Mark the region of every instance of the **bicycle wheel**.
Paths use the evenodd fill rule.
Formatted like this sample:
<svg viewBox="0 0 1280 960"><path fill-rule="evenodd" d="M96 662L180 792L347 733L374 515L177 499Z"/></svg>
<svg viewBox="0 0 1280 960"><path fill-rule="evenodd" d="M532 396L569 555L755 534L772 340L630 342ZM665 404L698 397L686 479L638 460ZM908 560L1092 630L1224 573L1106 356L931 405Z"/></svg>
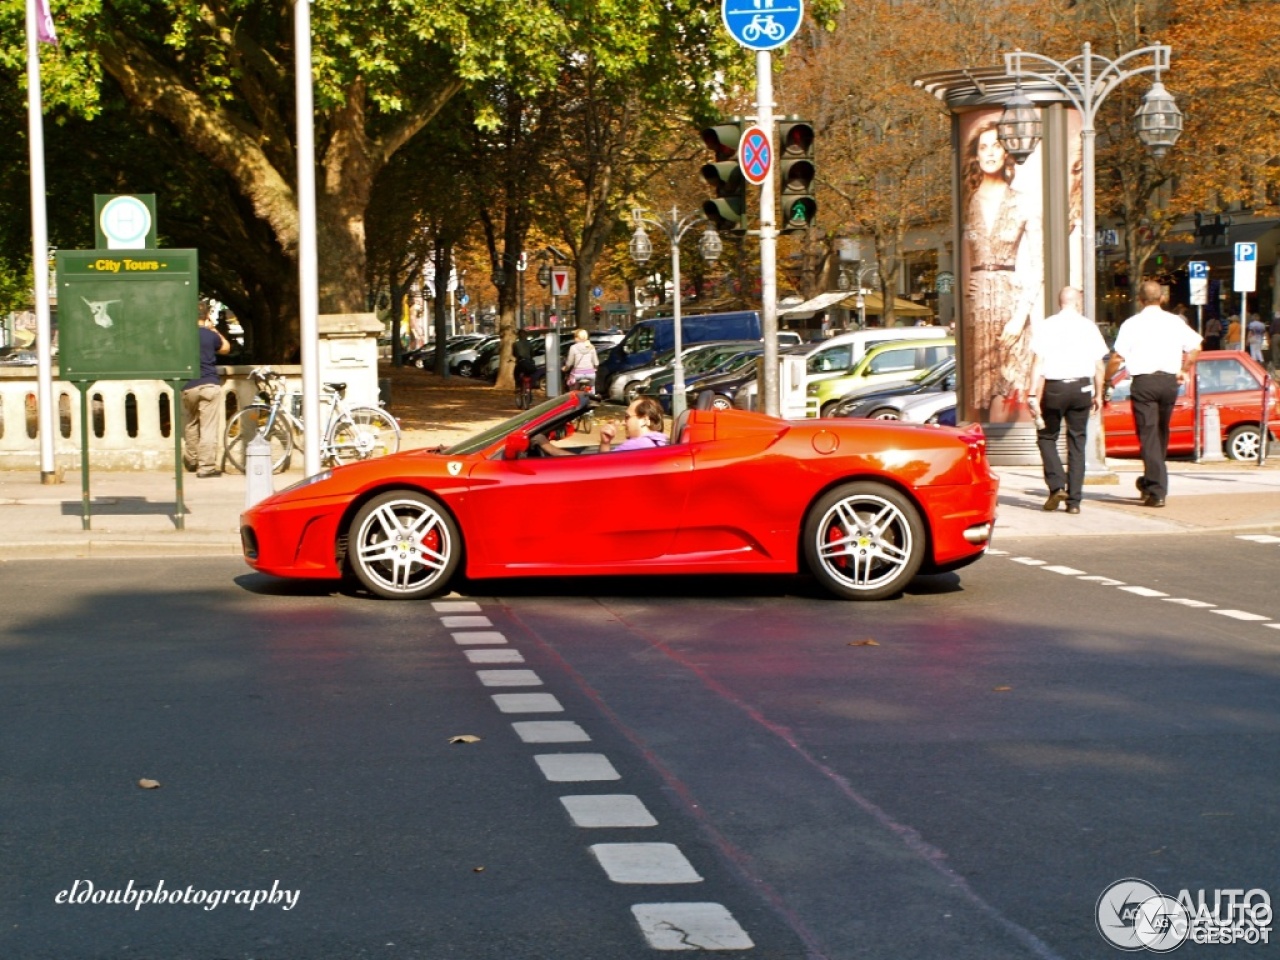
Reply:
<svg viewBox="0 0 1280 960"><path fill-rule="evenodd" d="M400 432L398 424L392 416L382 409L373 407L357 407L351 409L348 414L332 426L325 441L328 454L335 464L344 464L397 452L400 445Z"/></svg>
<svg viewBox="0 0 1280 960"><path fill-rule="evenodd" d="M248 443L265 429L270 418L271 407L260 404L253 404L239 411L228 421L224 436L224 461L243 473L245 469L245 451ZM278 415L267 438L270 444L273 472L280 473L288 468L293 448L292 434L282 417Z"/></svg>

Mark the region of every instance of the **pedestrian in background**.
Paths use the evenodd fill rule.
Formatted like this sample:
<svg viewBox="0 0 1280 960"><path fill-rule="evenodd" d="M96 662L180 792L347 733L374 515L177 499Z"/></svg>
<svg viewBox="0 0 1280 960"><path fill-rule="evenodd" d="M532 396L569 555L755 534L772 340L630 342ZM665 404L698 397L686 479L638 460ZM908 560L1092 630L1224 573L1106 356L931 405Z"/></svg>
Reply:
<svg viewBox="0 0 1280 960"><path fill-rule="evenodd" d="M1131 406L1145 471L1136 481L1144 507L1164 507L1168 492L1167 457L1170 423L1180 384L1190 378L1202 339L1177 316L1161 309L1166 297L1163 286L1156 281L1146 280L1139 287L1139 302L1143 309L1122 325L1114 346L1115 351L1123 360L1132 378Z"/></svg>
<svg viewBox="0 0 1280 960"><path fill-rule="evenodd" d="M1273 373L1280 369L1280 311L1273 313L1273 319L1271 323L1269 336L1270 338L1270 368Z"/></svg>
<svg viewBox="0 0 1280 960"><path fill-rule="evenodd" d="M1065 501L1067 514L1079 514L1085 469L1087 424L1091 412L1101 409L1103 360L1109 350L1096 324L1080 312L1082 292L1068 285L1059 292L1059 312L1033 324L1031 347L1033 359L1030 401L1032 413L1037 416L1037 442L1049 495L1043 509L1054 512ZM1068 464L1065 473L1058 449L1058 441L1064 419L1066 424Z"/></svg>
<svg viewBox="0 0 1280 960"><path fill-rule="evenodd" d="M1224 345L1224 349L1233 350L1238 350L1242 349L1241 342L1241 327L1240 318L1235 315L1231 315L1228 320L1228 327Z"/></svg>
<svg viewBox="0 0 1280 960"><path fill-rule="evenodd" d="M1263 344L1267 333L1267 329L1258 313L1250 314L1246 332L1247 348L1251 357L1260 364L1264 362Z"/></svg>
<svg viewBox="0 0 1280 960"><path fill-rule="evenodd" d="M1216 350L1221 349L1222 335L1222 323L1219 317L1215 316L1211 316L1205 323L1204 330L1204 349L1209 350Z"/></svg>
<svg viewBox="0 0 1280 960"><path fill-rule="evenodd" d="M199 327L200 375L185 383L182 395L184 415L184 466L189 470L195 470L198 478L217 477L221 472L219 465L219 405L222 400L221 384L217 371L217 355L230 353L230 344L216 328L208 303L201 301L199 309Z"/></svg>

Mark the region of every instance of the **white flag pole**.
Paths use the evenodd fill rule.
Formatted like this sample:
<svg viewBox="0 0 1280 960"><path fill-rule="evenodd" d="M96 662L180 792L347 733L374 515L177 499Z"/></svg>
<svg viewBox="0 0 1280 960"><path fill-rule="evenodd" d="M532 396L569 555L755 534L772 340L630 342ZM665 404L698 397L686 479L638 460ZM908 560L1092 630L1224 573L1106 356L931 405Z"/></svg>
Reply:
<svg viewBox="0 0 1280 960"><path fill-rule="evenodd" d="M26 21L31 210L35 312L37 323L36 343L37 355L37 415L41 483L48 484L59 483L54 454L54 412L51 350L51 323L49 301L48 241L41 85L38 46L37 0L26 0Z"/></svg>

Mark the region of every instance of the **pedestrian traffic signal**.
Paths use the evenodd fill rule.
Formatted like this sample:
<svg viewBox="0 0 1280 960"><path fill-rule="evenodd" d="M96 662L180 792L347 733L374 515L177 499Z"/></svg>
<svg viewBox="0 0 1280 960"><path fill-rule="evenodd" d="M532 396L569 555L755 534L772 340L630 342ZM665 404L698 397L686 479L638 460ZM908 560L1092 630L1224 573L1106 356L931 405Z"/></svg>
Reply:
<svg viewBox="0 0 1280 960"><path fill-rule="evenodd" d="M817 211L814 152L814 129L810 122L789 118L778 124L779 166L781 183L782 219L781 232L797 232L807 229L815 220Z"/></svg>
<svg viewBox="0 0 1280 960"><path fill-rule="evenodd" d="M703 203L703 213L718 231L746 232L746 181L738 161L738 146L746 123L740 120L731 120L706 128L700 133L704 142L716 159L700 168L702 177L715 190L716 198Z"/></svg>

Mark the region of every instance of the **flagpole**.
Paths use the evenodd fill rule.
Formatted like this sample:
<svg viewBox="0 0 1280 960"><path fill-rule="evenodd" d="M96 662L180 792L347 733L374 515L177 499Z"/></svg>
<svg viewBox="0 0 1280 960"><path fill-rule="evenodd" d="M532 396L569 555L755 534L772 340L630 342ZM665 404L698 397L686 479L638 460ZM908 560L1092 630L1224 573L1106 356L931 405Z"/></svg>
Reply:
<svg viewBox="0 0 1280 960"><path fill-rule="evenodd" d="M35 310L37 325L36 341L37 357L37 415L39 446L40 477L43 484L59 483L54 454L54 412L51 349L51 324L49 298L48 233L47 224L41 83L38 46L39 40L37 0L26 0L26 21L32 242Z"/></svg>

